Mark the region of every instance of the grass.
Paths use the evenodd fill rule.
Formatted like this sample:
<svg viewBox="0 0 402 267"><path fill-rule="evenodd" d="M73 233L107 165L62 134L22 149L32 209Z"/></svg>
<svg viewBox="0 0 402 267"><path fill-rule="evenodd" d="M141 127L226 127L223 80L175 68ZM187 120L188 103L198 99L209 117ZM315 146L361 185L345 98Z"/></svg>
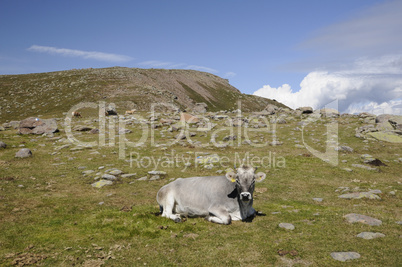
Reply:
<svg viewBox="0 0 402 267"><path fill-rule="evenodd" d="M399 266L401 253L400 226L395 222L401 220L401 163L396 161L401 155L402 144L390 144L374 141L364 142L354 136L354 130L360 123L357 118L339 118L339 144L351 146L355 152L339 154L339 166L332 166L315 157L305 149L294 147L301 143L301 132L296 130L298 120L276 126L278 139L285 143L280 146L255 147L248 145L237 146L237 139L233 145L223 149L210 146L202 148L183 141L165 149L153 146L148 142L142 147L137 148L127 147L125 159L119 159L119 138L114 139L115 145L75 151L70 150L73 146L59 150L53 148L63 145L64 130L53 137L17 135L15 130L0 131L0 137L9 147L0 151L0 265L9 266L22 257L21 263L34 257L43 266L66 266L86 264L104 264L108 266L205 266L213 263L218 266L285 266L289 265L338 266L337 262L330 257L330 253L336 251L355 251L361 254L361 258L347 263L352 266ZM227 226L210 223L201 218L190 218L185 222L177 224L158 215L159 209L155 198L158 190L172 178L206 175L214 175L225 167L216 167L210 170L194 163L194 157L202 151L229 158L228 166L232 167L236 156L264 157L271 151L271 166L262 166L259 170L267 173L267 178L256 186L254 207L266 215L257 217L250 223L236 221ZM144 168L128 162L130 152L137 152L146 157L162 158L171 155L188 156L193 164L183 171L183 166L157 169L168 172L168 178L154 181L136 181L154 168ZM138 173L134 178L121 179L113 185L98 189L90 187L95 175L82 175L83 170L97 170L101 166L120 169L127 173ZM306 142L317 150L325 151L325 134L327 122L323 120L305 127ZM342 193L334 191L341 186L360 191L379 188L382 192L380 200L348 200L337 198ZM342 169L354 163L362 163L359 155L368 153L385 162L388 166L380 168L380 173L354 168L352 173ZM360 224L348 224L342 216L349 213L357 213L371 216L382 220L383 224L377 227ZM249 132L251 139L261 143L272 140L272 133L267 131ZM362 231L382 232L387 237L370 240L359 239L355 236ZM177 134L157 129L154 133L159 144L166 143ZM22 159L13 158L22 145L33 150L33 157ZM125 136L130 140L138 140L141 136L140 125L126 125L134 132ZM81 141L96 141L99 135L74 132L75 136ZM93 118L74 119L74 124L97 126ZM212 135L211 131L204 137L198 132L192 140L206 144ZM295 224L295 230L289 231L277 227L282 222ZM280 251L296 251L295 255L278 255ZM218 132L217 140L221 140L229 131ZM220 129L225 121L214 121ZM323 202L313 201L316 197L323 198ZM278 166L278 160L283 160L285 164ZM397 195L390 195L389 191L395 191Z"/></svg>

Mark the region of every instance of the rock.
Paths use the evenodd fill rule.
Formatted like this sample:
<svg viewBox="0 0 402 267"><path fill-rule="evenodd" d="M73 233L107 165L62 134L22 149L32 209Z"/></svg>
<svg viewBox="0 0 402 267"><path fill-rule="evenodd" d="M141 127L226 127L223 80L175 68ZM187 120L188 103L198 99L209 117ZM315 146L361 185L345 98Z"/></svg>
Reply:
<svg viewBox="0 0 402 267"><path fill-rule="evenodd" d="M93 128L89 126L86 126L78 125L74 127L73 130L76 131L91 131Z"/></svg>
<svg viewBox="0 0 402 267"><path fill-rule="evenodd" d="M146 176L142 177L136 180L140 181L144 181L148 179L148 178L149 177Z"/></svg>
<svg viewBox="0 0 402 267"><path fill-rule="evenodd" d="M357 222L370 225L371 226L378 226L382 224L382 221L368 216L359 214L352 213L344 216L349 223L355 223Z"/></svg>
<svg viewBox="0 0 402 267"><path fill-rule="evenodd" d="M365 198L372 199L376 199L380 200L381 198L373 192L369 191L370 192L358 192L345 194L338 196L338 198L349 199L358 199Z"/></svg>
<svg viewBox="0 0 402 267"><path fill-rule="evenodd" d="M112 175L119 175L123 173L123 171L116 169L114 169L108 172L108 173Z"/></svg>
<svg viewBox="0 0 402 267"><path fill-rule="evenodd" d="M104 174L100 177L103 179L110 180L108 181L113 181L117 179L117 177L113 175L109 174Z"/></svg>
<svg viewBox="0 0 402 267"><path fill-rule="evenodd" d="M348 146L340 146L335 148L336 151L347 152L352 152L354 151L353 148L352 148Z"/></svg>
<svg viewBox="0 0 402 267"><path fill-rule="evenodd" d="M313 113L313 108L311 107L300 107L295 110L299 110L303 113L301 114L308 114Z"/></svg>
<svg viewBox="0 0 402 267"><path fill-rule="evenodd" d="M196 117L187 113L182 113L180 119L181 122L184 122L189 124L198 123L199 121L200 120Z"/></svg>
<svg viewBox="0 0 402 267"><path fill-rule="evenodd" d="M133 132L129 129L119 129L119 135L128 134Z"/></svg>
<svg viewBox="0 0 402 267"><path fill-rule="evenodd" d="M281 223L280 222L279 227L282 228L289 230L294 230L295 228L295 226L293 224L289 223Z"/></svg>
<svg viewBox="0 0 402 267"><path fill-rule="evenodd" d="M148 173L150 177L149 181L150 180L155 180L162 179L166 178L167 174L165 171L149 171Z"/></svg>
<svg viewBox="0 0 402 267"><path fill-rule="evenodd" d="M237 139L237 135L227 135L229 136L225 136L223 139L223 141L236 140Z"/></svg>
<svg viewBox="0 0 402 267"><path fill-rule="evenodd" d="M182 129L184 126L184 124L182 123L178 123L171 125L171 126L169 130L170 132L174 131L178 131Z"/></svg>
<svg viewBox="0 0 402 267"><path fill-rule="evenodd" d="M91 174L95 172L94 170L86 170L81 173L85 175Z"/></svg>
<svg viewBox="0 0 402 267"><path fill-rule="evenodd" d="M193 109L194 112L201 113L205 113L207 110L208 105L205 103L196 103L195 107Z"/></svg>
<svg viewBox="0 0 402 267"><path fill-rule="evenodd" d="M7 146L7 144L2 141L0 141L0 148L1 148L5 149Z"/></svg>
<svg viewBox="0 0 402 267"><path fill-rule="evenodd" d="M177 134L174 138L177 140L185 140L187 138L185 134L186 133L180 132L182 133Z"/></svg>
<svg viewBox="0 0 402 267"><path fill-rule="evenodd" d="M122 174L121 177L124 178L129 178L133 177L137 175L136 173L132 173L128 174Z"/></svg>
<svg viewBox="0 0 402 267"><path fill-rule="evenodd" d="M331 255L332 258L336 260L344 262L348 260L350 260L357 259L361 257L359 253L355 252L332 252Z"/></svg>
<svg viewBox="0 0 402 267"><path fill-rule="evenodd" d="M57 132L59 131L57 125L57 123L55 119L42 119L31 117L21 121L19 124L18 129L19 134L44 134L44 133L48 134L52 133Z"/></svg>
<svg viewBox="0 0 402 267"><path fill-rule="evenodd" d="M31 150L27 148L24 148L20 150L16 153L15 157L20 158L24 158L31 157L32 155L32 154Z"/></svg>
<svg viewBox="0 0 402 267"><path fill-rule="evenodd" d="M314 201L321 202L323 201L323 198L313 198Z"/></svg>
<svg viewBox="0 0 402 267"><path fill-rule="evenodd" d="M320 109L319 111L322 117L332 118L339 117L339 115L340 115L338 110L330 108L322 108L324 109Z"/></svg>
<svg viewBox="0 0 402 267"><path fill-rule="evenodd" d="M101 180L96 182L92 184L91 183L92 187L99 188L100 188L107 185L112 185L113 183L112 181L108 180Z"/></svg>
<svg viewBox="0 0 402 267"><path fill-rule="evenodd" d="M377 168L375 168L359 164L352 164L353 167L365 169L371 171L379 171L379 169Z"/></svg>
<svg viewBox="0 0 402 267"><path fill-rule="evenodd" d="M279 108L275 105L271 104L269 104L265 107L264 111L266 111L268 115L272 115L276 113L277 112Z"/></svg>
<svg viewBox="0 0 402 267"><path fill-rule="evenodd" d="M394 116L392 117L388 120L389 122L395 130L402 130L402 116Z"/></svg>
<svg viewBox="0 0 402 267"><path fill-rule="evenodd" d="M402 135L392 131L387 131L385 132L371 132L367 133L368 136L376 139L376 140L388 142L393 143L402 143Z"/></svg>
<svg viewBox="0 0 402 267"><path fill-rule="evenodd" d="M5 131L5 128L2 126L0 126L0 131Z"/></svg>
<svg viewBox="0 0 402 267"><path fill-rule="evenodd" d="M20 121L11 121L7 123L5 123L1 126L5 128L5 129L9 128L18 129L19 127Z"/></svg>
<svg viewBox="0 0 402 267"><path fill-rule="evenodd" d="M369 232L363 232L359 234L356 236L364 239L373 239L383 237L385 237L385 235L381 233Z"/></svg>
<svg viewBox="0 0 402 267"><path fill-rule="evenodd" d="M89 133L94 134L99 134L99 130L100 129L94 128L90 130Z"/></svg>
<svg viewBox="0 0 402 267"><path fill-rule="evenodd" d="M109 105L106 109L105 111L105 115L108 116L114 116L118 115L116 109L114 105Z"/></svg>

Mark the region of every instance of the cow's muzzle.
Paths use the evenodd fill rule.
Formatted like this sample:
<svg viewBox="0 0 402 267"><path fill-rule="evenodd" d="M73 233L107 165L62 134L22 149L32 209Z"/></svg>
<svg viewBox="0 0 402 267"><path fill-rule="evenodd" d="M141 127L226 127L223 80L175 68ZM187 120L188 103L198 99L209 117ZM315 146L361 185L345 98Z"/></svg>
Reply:
<svg viewBox="0 0 402 267"><path fill-rule="evenodd" d="M246 202L251 200L252 199L252 195L248 192L243 192L240 194L240 198L242 201L246 201Z"/></svg>

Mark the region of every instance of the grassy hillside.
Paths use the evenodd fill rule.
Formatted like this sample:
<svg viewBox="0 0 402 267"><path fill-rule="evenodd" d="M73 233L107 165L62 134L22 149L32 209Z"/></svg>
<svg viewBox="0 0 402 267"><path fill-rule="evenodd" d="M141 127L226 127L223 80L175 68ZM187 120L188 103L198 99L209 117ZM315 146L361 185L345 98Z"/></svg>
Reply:
<svg viewBox="0 0 402 267"><path fill-rule="evenodd" d="M276 125L270 122L265 128L227 127L226 120L208 117L217 126L209 131L199 131L191 126L192 137L169 145L178 133L169 131L170 124L151 129L147 111L128 117L126 128L133 132L120 136L117 127L111 127L112 116L105 119L107 144L82 147L70 143L60 121L60 132L50 136L18 135L15 129L0 130L0 140L8 144L5 149L0 148L0 266L31 264L47 266L208 266L212 262L218 266L342 266L330 256L332 252L358 252L362 257L347 262L348 266L400 266L401 244L401 145L356 138L354 129L364 123L356 116L343 116L337 119L321 118L307 125L302 136L300 123L307 118L284 114L287 123ZM218 225L199 218L191 218L180 224L160 216L155 194L162 186L179 177L223 175L226 169L248 155L258 169L267 174L267 179L255 185L254 208L266 215L256 217L251 223L235 221L230 225ZM340 146L347 146L352 149L338 151L338 165L333 166L316 157L303 146L304 142L320 152ZM370 216L382 221L381 226L372 226L361 223L348 223L343 215L354 213ZM128 176L119 175L112 185L96 188L91 186L100 176L119 169ZM355 192L360 193L375 189L379 199L345 199L337 197L342 194ZM74 118L72 127L79 125L99 127L98 117ZM84 132L73 131L74 137L83 142L98 141L101 135ZM375 168L362 160L369 154L387 164ZM381 232L385 237L367 240L356 236L363 232ZM127 140L134 142L139 141L145 129L148 134L144 144L139 146L119 146ZM198 163L199 156L206 157L217 154L221 160L212 164ZM15 153L23 147L31 149L33 155L28 158L15 158ZM237 134L237 140L225 141L226 147L213 145L212 140L222 141L228 134ZM151 180L148 172L153 170L166 171L167 178ZM339 134L327 135L327 124L338 124ZM296 227L293 231L280 228L279 223L291 223ZM261 124L249 113L242 113L254 125ZM281 141L282 145L267 145L274 139ZM160 114L159 121L169 119L169 115ZM268 122L276 116L266 116ZM227 114L233 118L237 114Z"/></svg>
<svg viewBox="0 0 402 267"><path fill-rule="evenodd" d="M192 109L197 102L206 102L209 111L230 110L237 108L237 100L242 100L242 110L247 111L261 111L269 102L284 107L282 104L260 97L242 94L239 90L230 85L228 81L212 74L191 70L139 69L131 68L113 67L115 68L70 70L57 72L20 75L0 75L0 122L23 119L29 116L60 116L73 106L81 102L93 102L102 101L115 104L119 113L129 109L149 110L151 103L172 103L184 109Z"/></svg>

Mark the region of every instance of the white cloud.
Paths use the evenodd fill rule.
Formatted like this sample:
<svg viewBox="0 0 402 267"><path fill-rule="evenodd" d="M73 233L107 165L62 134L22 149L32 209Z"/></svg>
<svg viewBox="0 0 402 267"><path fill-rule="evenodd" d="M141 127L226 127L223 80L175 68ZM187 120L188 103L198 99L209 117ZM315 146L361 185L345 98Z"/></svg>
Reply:
<svg viewBox="0 0 402 267"><path fill-rule="evenodd" d="M189 69L190 69L202 71L212 73L218 73L219 71L212 68L202 66L194 65L188 65L188 66L184 68Z"/></svg>
<svg viewBox="0 0 402 267"><path fill-rule="evenodd" d="M132 58L128 56L115 54L107 53L92 51L86 51L69 49L44 46L33 45L26 50L30 51L43 53L47 53L53 55L60 55L65 56L80 57L86 59L92 59L100 61L115 62L124 62L132 60Z"/></svg>
<svg viewBox="0 0 402 267"><path fill-rule="evenodd" d="M300 90L294 93L290 86L286 84L274 89L267 84L253 94L274 99L287 105L292 108L304 106L310 106L316 109L324 106L334 100L339 100L339 110L342 112L355 113L361 111L375 110L378 114L382 108L389 113L399 114L401 112L399 99L402 99L402 55L394 55L381 57L374 59L359 59L343 70L331 72L325 71L318 71L310 72L303 80L300 84Z"/></svg>
<svg viewBox="0 0 402 267"><path fill-rule="evenodd" d="M173 64L170 62L166 62L155 60L152 60L148 61L140 62L139 65L156 68L168 67L169 66Z"/></svg>
<svg viewBox="0 0 402 267"><path fill-rule="evenodd" d="M227 72L222 76L225 78L231 78L236 76L237 74L233 72Z"/></svg>
<svg viewBox="0 0 402 267"><path fill-rule="evenodd" d="M162 68L173 69L177 68L182 69L190 69L207 72L212 73L218 73L219 71L209 67L194 65L190 65L183 63L175 63L162 61L156 60L148 60L150 61L146 61L138 63L139 65L154 68Z"/></svg>

